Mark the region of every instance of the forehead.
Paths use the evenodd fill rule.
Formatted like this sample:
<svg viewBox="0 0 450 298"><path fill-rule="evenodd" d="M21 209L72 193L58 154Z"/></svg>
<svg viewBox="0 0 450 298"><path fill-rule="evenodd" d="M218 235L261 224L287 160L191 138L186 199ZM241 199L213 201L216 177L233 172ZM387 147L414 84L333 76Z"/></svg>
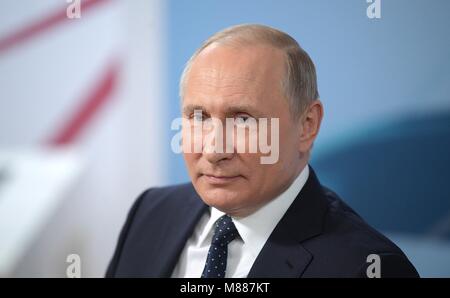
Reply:
<svg viewBox="0 0 450 298"><path fill-rule="evenodd" d="M241 46L237 47L225 45L218 45L214 44L209 46L200 53L193 62L186 79L185 85L183 105L192 103L204 105L227 105L237 103L244 101L248 104L253 102L256 106L269 98L282 97L282 82L285 72L285 59L282 51L269 46Z"/></svg>

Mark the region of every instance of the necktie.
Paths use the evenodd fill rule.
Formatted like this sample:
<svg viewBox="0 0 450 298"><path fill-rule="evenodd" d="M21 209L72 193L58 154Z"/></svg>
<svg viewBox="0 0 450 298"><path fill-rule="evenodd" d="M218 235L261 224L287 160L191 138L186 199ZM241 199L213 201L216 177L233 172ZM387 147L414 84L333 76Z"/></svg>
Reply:
<svg viewBox="0 0 450 298"><path fill-rule="evenodd" d="M202 275L202 278L223 278L225 277L227 262L228 245L238 234L237 230L231 218L227 215L224 215L218 219L215 224L215 229L213 237L205 265Z"/></svg>

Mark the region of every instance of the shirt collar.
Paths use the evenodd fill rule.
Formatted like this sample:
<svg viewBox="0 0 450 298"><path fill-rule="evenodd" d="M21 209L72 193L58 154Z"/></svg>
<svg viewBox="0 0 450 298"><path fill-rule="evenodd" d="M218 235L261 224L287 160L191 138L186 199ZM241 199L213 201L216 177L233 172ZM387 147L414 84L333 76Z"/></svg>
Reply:
<svg viewBox="0 0 450 298"><path fill-rule="evenodd" d="M247 249L256 257L259 253L274 229L303 187L307 180L309 175L309 168L307 164L302 171L285 191L253 213L248 216L242 218L232 217L233 222L238 230L240 236L244 243L244 248ZM225 213L211 206L210 218L205 228L205 233L201 237L203 241L209 232L213 229L213 226L217 219L224 215Z"/></svg>

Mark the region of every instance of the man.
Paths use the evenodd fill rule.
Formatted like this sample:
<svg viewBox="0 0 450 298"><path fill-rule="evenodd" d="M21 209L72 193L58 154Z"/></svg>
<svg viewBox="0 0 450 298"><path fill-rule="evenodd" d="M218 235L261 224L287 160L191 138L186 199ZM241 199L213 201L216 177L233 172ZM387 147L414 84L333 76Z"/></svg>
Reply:
<svg viewBox="0 0 450 298"><path fill-rule="evenodd" d="M323 114L323 106L319 99L314 65L309 56L292 37L280 31L262 25L239 25L224 30L209 38L187 63L180 84L183 119L183 153L192 183L182 185L149 189L138 198L131 210L121 233L115 253L107 271L106 277L368 277L417 277L416 270L397 246L367 224L334 193L321 185L308 162L313 143L318 134ZM264 122L260 119L277 119L270 124L271 132L268 138L273 144L278 140L279 146L275 162L262 162L262 157L267 157L268 152L244 152L236 150L237 141L243 141L248 147L252 140L261 139L265 134L257 135L250 130L250 123ZM230 145L232 150L217 150L222 140L231 136L238 140ZM223 123L228 119L233 119L233 128L222 133L223 126L211 125L213 119ZM212 143L205 140L211 131L218 137ZM243 127L245 134L238 137L234 126ZM192 132L198 127L204 135L191 137ZM200 145L200 151L191 149Z"/></svg>

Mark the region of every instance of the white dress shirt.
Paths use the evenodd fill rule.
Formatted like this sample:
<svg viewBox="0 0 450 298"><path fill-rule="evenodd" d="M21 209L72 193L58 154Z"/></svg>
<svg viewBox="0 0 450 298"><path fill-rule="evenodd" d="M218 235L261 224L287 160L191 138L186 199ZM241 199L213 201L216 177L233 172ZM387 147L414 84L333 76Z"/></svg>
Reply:
<svg viewBox="0 0 450 298"><path fill-rule="evenodd" d="M240 236L228 244L228 251L226 277L246 277L258 255L276 226L299 193L308 179L309 173L309 168L307 164L305 167L288 188L281 194L247 217L239 218L231 217L238 231ZM180 277L193 278L201 276L207 258L207 254L211 243L214 231L214 223L225 213L213 207L210 207L210 212L206 212L201 218L194 230L193 234L188 240L172 273L172 277Z"/></svg>

